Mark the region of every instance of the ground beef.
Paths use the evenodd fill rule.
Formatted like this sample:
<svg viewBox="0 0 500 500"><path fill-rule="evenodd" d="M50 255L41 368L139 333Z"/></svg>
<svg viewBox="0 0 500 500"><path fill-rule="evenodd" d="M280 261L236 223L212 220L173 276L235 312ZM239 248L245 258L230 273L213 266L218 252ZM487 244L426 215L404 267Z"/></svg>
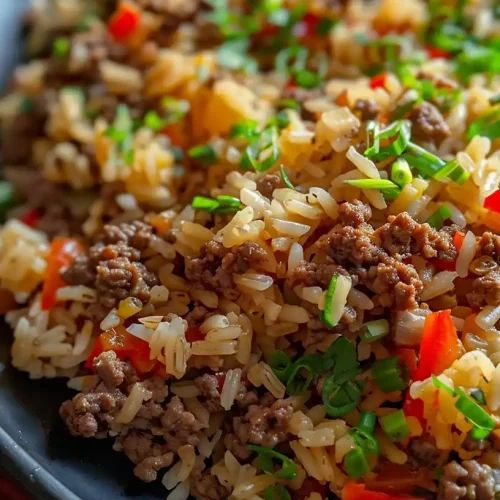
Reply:
<svg viewBox="0 0 500 500"><path fill-rule="evenodd" d="M458 500L463 499L486 500L494 500L496 488L500 486L495 484L495 474L490 466L481 464L475 460L466 460L460 464L455 461L451 462L444 467L443 475L439 483L438 496L438 500Z"/></svg>
<svg viewBox="0 0 500 500"><path fill-rule="evenodd" d="M118 359L114 351L106 351L97 357L94 363L94 367L97 374L108 388L116 388L120 386L125 379L125 363Z"/></svg>
<svg viewBox="0 0 500 500"><path fill-rule="evenodd" d="M472 284L472 291L467 295L467 299L470 305L474 307L482 307L485 305L489 305L496 306L500 305L500 269L496 269L491 271L484 276L479 277L474 280Z"/></svg>
<svg viewBox="0 0 500 500"><path fill-rule="evenodd" d="M477 242L477 246L476 257L487 256L492 257L500 266L500 235L489 232L484 232Z"/></svg>
<svg viewBox="0 0 500 500"><path fill-rule="evenodd" d="M272 194L274 190L280 187L284 187L281 177L277 174L265 174L257 180L256 185L257 183L257 189L261 194L269 199L272 199Z"/></svg>
<svg viewBox="0 0 500 500"><path fill-rule="evenodd" d="M326 288L330 282L333 275L338 274L348 275L347 271L340 266L333 264L317 264L312 262L300 261L291 274L288 280L290 288L292 288L297 285L308 286L319 286L323 288Z"/></svg>
<svg viewBox="0 0 500 500"><path fill-rule="evenodd" d="M270 406L256 405L250 405L243 416L233 418L233 427L235 435L241 444L251 443L273 448L279 443L287 440L288 436L287 427L293 412L293 407L288 403L283 400L276 400Z"/></svg>
<svg viewBox="0 0 500 500"><path fill-rule="evenodd" d="M229 249L224 247L222 243L212 240L202 246L199 257L187 257L185 263L185 270L186 278L196 285L223 292L233 287L233 281L232 277L233 273L243 273L251 268L258 271L267 257L265 252L259 245L254 242L245 242L240 246Z"/></svg>
<svg viewBox="0 0 500 500"><path fill-rule="evenodd" d="M439 110L432 104L426 101L423 102L423 103L413 108L410 113L409 117L413 124L412 131L413 135L419 139L424 140L440 141L449 136L451 132L448 125Z"/></svg>
<svg viewBox="0 0 500 500"><path fill-rule="evenodd" d="M211 413L221 411L222 409L220 402L219 381L217 377L214 375L206 373L206 374L196 378L194 382L200 391L201 395L204 399L203 404Z"/></svg>
<svg viewBox="0 0 500 500"><path fill-rule="evenodd" d="M208 471L201 471L199 467L195 467L191 476L191 495L197 500L220 500L229 497L229 490L218 481L217 477L213 475Z"/></svg>
<svg viewBox="0 0 500 500"><path fill-rule="evenodd" d="M151 226L139 221L128 223L123 223L118 226L112 225L106 225L87 255L78 257L62 274L64 281L70 285L84 285L94 287L97 292L97 305L93 310L96 316L102 316L106 314L108 309L116 306L120 300L130 296L135 297L145 303L149 301L150 295L150 288L158 283L156 275L150 271L140 262L141 252L148 247L154 235Z"/></svg>
<svg viewBox="0 0 500 500"><path fill-rule="evenodd" d="M380 107L375 100L371 99L357 99L354 104L353 111L358 114L363 121L374 119L380 111Z"/></svg>
<svg viewBox="0 0 500 500"><path fill-rule="evenodd" d="M365 204L358 200L354 200L353 202L345 202L339 205L338 215L341 223L348 226L357 227L363 224L368 222L372 217L372 213L371 209L369 205Z"/></svg>
<svg viewBox="0 0 500 500"><path fill-rule="evenodd" d="M405 212L395 215L389 216L387 223L383 225L375 231L374 236L379 239L382 247L387 251L389 255L397 257L399 259L406 259L416 254L420 254L427 259L434 258L450 261L454 261L457 254L456 248L453 243L451 231L443 230L437 231L426 223L422 224L417 222Z"/></svg>

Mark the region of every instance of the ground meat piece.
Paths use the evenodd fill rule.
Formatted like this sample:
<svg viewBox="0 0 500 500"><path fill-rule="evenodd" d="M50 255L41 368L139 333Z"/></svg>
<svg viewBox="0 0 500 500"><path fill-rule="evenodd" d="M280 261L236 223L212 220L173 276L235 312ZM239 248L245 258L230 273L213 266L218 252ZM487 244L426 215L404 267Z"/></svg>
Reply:
<svg viewBox="0 0 500 500"><path fill-rule="evenodd" d="M413 108L410 113L409 117L413 124L412 132L415 137L422 140L427 140L440 141L449 136L451 132L448 125L439 110L434 105L427 101L424 101L423 103Z"/></svg>
<svg viewBox="0 0 500 500"><path fill-rule="evenodd" d="M450 261L454 261L457 254L456 248L453 243L451 232L445 230L437 231L426 223L422 224L417 222L404 211L396 216L392 215L388 217L387 223L383 225L375 231L374 236L380 239L381 245L391 256L396 256L400 259L406 259L416 254L420 254L426 258L437 258Z"/></svg>
<svg viewBox="0 0 500 500"><path fill-rule="evenodd" d="M220 402L219 381L215 375L210 374L206 373L206 374L196 378L194 382L200 391L205 400L203 404L211 413L214 412L221 411L222 409Z"/></svg>
<svg viewBox="0 0 500 500"><path fill-rule="evenodd" d="M336 274L341 274L348 275L347 271L340 266L333 264L319 264L301 261L295 268L289 278L290 288L297 285L310 286L319 286L323 288L326 288L330 282L333 275Z"/></svg>
<svg viewBox="0 0 500 500"><path fill-rule="evenodd" d="M208 314L208 309L203 306L197 305L183 318L188 322L190 327L195 327L200 325Z"/></svg>
<svg viewBox="0 0 500 500"><path fill-rule="evenodd" d="M451 462L444 467L444 472L439 484L438 495L438 500L458 500L462 499L487 500L495 500L495 476L491 467L487 465L483 465L475 460L466 460L460 464L455 461Z"/></svg>
<svg viewBox="0 0 500 500"><path fill-rule="evenodd" d="M220 484L216 476L211 474L209 470L201 471L199 467L196 467L191 475L191 495L197 500L220 500L229 497L229 491L224 485Z"/></svg>
<svg viewBox="0 0 500 500"><path fill-rule="evenodd" d="M165 407L165 411L161 418L161 422L164 432L165 439L168 444L170 449L176 450L182 445L187 444L196 445L200 439L197 433L202 427L202 424L196 419L195 415L185 409L184 405L179 397L174 396Z"/></svg>
<svg viewBox="0 0 500 500"><path fill-rule="evenodd" d="M140 251L142 251L148 248L154 236L153 230L151 226L141 221L135 221L131 222L123 223L119 225L105 225L102 232L97 239L105 245L111 245L121 242Z"/></svg>
<svg viewBox="0 0 500 500"><path fill-rule="evenodd" d="M467 299L470 305L474 307L482 307L485 305L489 305L496 306L500 305L500 270L496 269L491 271L484 276L479 277L474 280L472 286L472 291L467 295Z"/></svg>
<svg viewBox="0 0 500 500"><path fill-rule="evenodd" d="M259 245L254 242L245 242L241 246L228 249L219 242L212 240L203 245L200 251L200 256L194 258L190 257L186 258L185 265L185 272L187 279L199 285L223 292L233 287L232 273L243 273L249 269L258 270L267 257L266 253Z"/></svg>
<svg viewBox="0 0 500 500"><path fill-rule="evenodd" d="M100 304L108 308L115 307L119 301L127 297L132 296L137 298L145 303L149 301L150 295L150 288L158 283L157 275L147 270L145 266L139 262L131 262L125 257L118 258L103 262L97 266L97 274L95 286Z"/></svg>
<svg viewBox="0 0 500 500"><path fill-rule="evenodd" d="M489 232L484 232L477 242L477 246L476 257L487 256L492 257L500 266L500 235Z"/></svg>
<svg viewBox="0 0 500 500"><path fill-rule="evenodd" d="M251 405L244 416L233 418L233 427L236 435L242 444L249 443L256 444L273 448L279 443L284 441L288 438L287 426L293 412L293 407L288 403L283 400L277 400L269 406Z"/></svg>
<svg viewBox="0 0 500 500"><path fill-rule="evenodd" d="M372 236L371 231L364 227L369 225L364 225L358 229L350 226L338 226L332 230L329 234L322 236L318 241L317 245L319 249L325 251L327 255L333 259L336 263L348 268L353 266L357 267L362 266L375 265L380 258L381 252L380 248L372 242Z"/></svg>
<svg viewBox="0 0 500 500"><path fill-rule="evenodd" d="M135 466L134 471L135 476L145 482L151 482L156 480L158 471L162 469L171 465L173 461L173 452L168 452L161 455L155 456L151 456L146 458L140 462Z"/></svg>
<svg viewBox="0 0 500 500"><path fill-rule="evenodd" d="M111 350L104 352L95 358L93 365L97 374L108 388L113 389L119 387L123 382L125 378L124 367L125 363L119 360L115 352Z"/></svg>
<svg viewBox="0 0 500 500"><path fill-rule="evenodd" d="M442 454L437 448L434 439L430 436L420 436L412 439L409 444L409 463L416 468L423 467L434 467L439 464Z"/></svg>
<svg viewBox="0 0 500 500"><path fill-rule="evenodd" d="M259 401L259 396L255 390L248 390L245 385L242 383L236 396L235 401L239 409L247 409L250 405L255 404Z"/></svg>
<svg viewBox="0 0 500 500"><path fill-rule="evenodd" d="M283 187L282 178L277 174L265 174L257 180L257 189L261 194L269 199L272 199L272 194L274 190L280 187Z"/></svg>
<svg viewBox="0 0 500 500"><path fill-rule="evenodd" d="M353 109L354 112L358 112L359 115L363 121L374 119L378 114L380 112L380 108L376 101L372 99L356 99Z"/></svg>
<svg viewBox="0 0 500 500"><path fill-rule="evenodd" d="M338 215L341 222L344 225L355 227L359 226L364 223L366 223L371 219L372 215L371 209L369 205L365 204L358 200L354 200L353 202L345 202L339 205Z"/></svg>

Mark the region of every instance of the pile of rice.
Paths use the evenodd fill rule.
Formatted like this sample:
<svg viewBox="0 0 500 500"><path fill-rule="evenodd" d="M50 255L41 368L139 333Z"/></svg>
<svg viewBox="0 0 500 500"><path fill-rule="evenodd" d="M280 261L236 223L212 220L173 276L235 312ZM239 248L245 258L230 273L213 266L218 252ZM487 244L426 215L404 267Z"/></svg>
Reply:
<svg viewBox="0 0 500 500"><path fill-rule="evenodd" d="M12 364L33 378L66 377L71 388L85 393L99 382L87 362L102 332L122 331L148 344L150 360L156 362L167 387L204 426L198 445L187 443L165 455L162 479L171 500L201 498L191 482L201 464L232 499L275 498L283 485L296 498L340 497L353 479L375 485L385 463L412 470L411 440L429 438L445 459L476 460L494 469L483 449L498 449L500 436L500 279L494 274L492 299L480 306L467 302L482 235L488 233L497 246L489 254L495 270L500 266L500 213L487 202L500 185L500 73L483 70L462 79L450 52L427 46L429 33L444 21L433 13L437 6L423 0L322 2L279 1L275 2L137 0L96 2L35 2L27 42L30 60L16 69L10 91L0 102L6 192L10 193L7 220L0 230L0 295L5 305L0 307L13 331ZM359 200L370 207L374 229L404 211L421 225L446 206L448 225L465 236L453 267L445 269L417 254L409 258L424 285L414 309L395 311L391 299L344 276L344 288L337 284L336 306L340 316L353 311L353 319L330 329L320 321L329 308L327 286L292 281L305 262L323 266L333 261L316 247L317 239L338 227L340 204ZM96 319L100 289L60 282L52 308L41 307L50 271L50 249L56 236L74 237L88 247L98 241L104 225L146 221L155 233L140 260L157 278L146 303L125 296ZM421 57L411 68L416 78L458 96L438 111L448 131L445 137L413 138L423 149L462 170L468 179L462 184L420 175L416 169L395 197L345 181L390 181L394 157L372 160L365 153L370 123L390 124L403 105L409 114L419 94L389 62L389 43L397 44L396 63ZM426 316L439 310L449 310L458 334L458 356L437 378L452 389L479 390L496 427L480 447L467 446L473 423L456 408L457 395L437 386L434 379L412 381L402 391L382 392L371 371L372 362L391 357L401 347L418 353ZM355 409L335 419L321 401L322 378L301 395L290 394L271 361L274 351L282 350L291 358L324 353L342 336L354 344L361 367L362 397ZM275 447L296 462L296 477L287 480L265 471L255 457L239 460L224 442L242 386L293 407L284 442ZM424 420L407 414L408 437L396 442L379 427L374 431L380 451L364 478L350 478L343 464L347 454L358 447L352 431L364 411L379 418L401 408L408 398L421 402ZM211 242L231 253L251 241L263 251L258 268L232 274L232 286L222 289L188 279L183 262L200 257ZM470 40L499 42L500 20L492 1L443 2L453 12L463 7ZM310 73L321 76L317 88L301 88L292 75L275 70L273 59L294 43L309 50ZM134 382L108 433L114 437L136 425L141 407L154 396L144 379ZM235 124L260 132L281 120L272 130L274 151L266 150L243 169L249 139L235 134ZM210 412L194 380L197 376L223 372L225 378L219 389L224 418ZM269 17L259 31L224 37L221 7L242 31L251 15ZM389 335L371 344L360 337L365 321L383 318L390 322ZM268 37L284 29L277 18L300 12L284 46L266 46ZM214 213L196 207L195 196L219 200L230 196L234 209ZM124 8L138 17L132 31L123 37L111 27ZM427 488L430 497L445 498L442 483L430 473L414 487ZM153 110L157 117L166 111L179 114L159 128L145 118ZM494 132L472 133L474 122L492 115ZM195 307L203 310L196 341L190 338ZM8 151L14 137L25 139L17 156ZM261 185L273 173L275 185L267 193ZM362 104L376 110L368 120L360 111ZM322 21L328 29L314 32ZM287 54L290 66L298 55Z"/></svg>

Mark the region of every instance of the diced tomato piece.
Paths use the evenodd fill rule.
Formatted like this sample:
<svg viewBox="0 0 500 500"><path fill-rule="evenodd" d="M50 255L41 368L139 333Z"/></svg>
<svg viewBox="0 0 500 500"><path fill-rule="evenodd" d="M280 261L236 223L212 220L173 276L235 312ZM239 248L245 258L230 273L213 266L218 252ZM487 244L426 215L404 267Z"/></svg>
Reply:
<svg viewBox="0 0 500 500"><path fill-rule="evenodd" d="M140 22L140 13L133 4L126 2L122 2L115 13L111 17L108 23L108 31L115 39L120 41L127 38L133 34Z"/></svg>
<svg viewBox="0 0 500 500"><path fill-rule="evenodd" d="M413 376L417 367L417 357L415 349L398 347L395 351L395 354L399 357L403 364L406 368L411 379L413 379Z"/></svg>
<svg viewBox="0 0 500 500"><path fill-rule="evenodd" d="M82 245L75 239L63 237L56 237L52 242L49 251L47 262L47 268L42 291L42 295L41 306L43 310L50 310L56 303L56 293L59 288L65 286L65 282L61 276L61 272L65 270L83 250Z"/></svg>
<svg viewBox="0 0 500 500"><path fill-rule="evenodd" d="M433 59L440 58L449 59L453 56L450 53L438 47L428 45L430 46L425 46L425 50L428 56Z"/></svg>
<svg viewBox="0 0 500 500"><path fill-rule="evenodd" d="M423 380L433 375L437 375L441 373L453 363L459 357L459 347L457 333L452 319L450 310L444 310L432 313L426 317L420 349L419 361L418 366L415 372L415 380Z"/></svg>
<svg viewBox="0 0 500 500"><path fill-rule="evenodd" d="M197 327L192 327L188 328L185 334L186 340L191 343L197 341L203 340L205 338L205 334Z"/></svg>
<svg viewBox="0 0 500 500"><path fill-rule="evenodd" d="M20 218L21 221L25 224L30 227L35 227L40 219L42 215L41 211L38 209L30 209L24 213Z"/></svg>
<svg viewBox="0 0 500 500"><path fill-rule="evenodd" d="M370 87L373 89L381 88L385 88L386 81L387 77L387 74L383 73L382 73L372 77L370 81Z"/></svg>
<svg viewBox="0 0 500 500"><path fill-rule="evenodd" d="M347 483L342 490L342 500L424 500L420 497L416 497L404 495L397 495L381 492L368 490L364 484L352 483Z"/></svg>
<svg viewBox="0 0 500 500"><path fill-rule="evenodd" d="M300 488L292 492L293 500L302 500L307 498L313 493L319 493L322 498L327 498L328 491L326 485L323 485L315 479L310 477L306 477Z"/></svg>
<svg viewBox="0 0 500 500"><path fill-rule="evenodd" d="M483 207L487 209L494 212L500 213L500 189L498 189L491 194L485 198Z"/></svg>

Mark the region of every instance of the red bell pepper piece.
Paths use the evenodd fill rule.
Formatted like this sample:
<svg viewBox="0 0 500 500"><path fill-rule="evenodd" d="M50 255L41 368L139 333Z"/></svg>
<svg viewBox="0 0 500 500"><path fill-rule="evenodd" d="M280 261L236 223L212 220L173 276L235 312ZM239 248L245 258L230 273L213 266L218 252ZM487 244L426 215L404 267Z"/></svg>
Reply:
<svg viewBox="0 0 500 500"><path fill-rule="evenodd" d="M120 41L124 40L133 34L140 22L140 12L135 7L135 6L127 2L123 2L111 17L108 23L108 31L116 40Z"/></svg>
<svg viewBox="0 0 500 500"><path fill-rule="evenodd" d="M411 379L412 379L417 367L417 356L415 350L410 348L405 348L399 347L395 349L395 354L399 357L403 364L406 368Z"/></svg>
<svg viewBox="0 0 500 500"><path fill-rule="evenodd" d="M66 285L61 276L61 272L65 270L74 260L77 256L83 253L83 246L75 239L63 237L56 237L52 242L49 251L47 262L47 269L42 290L41 306L43 310L50 310L56 303L56 294L57 290Z"/></svg>
<svg viewBox="0 0 500 500"><path fill-rule="evenodd" d="M342 490L342 500L424 500L420 497L416 497L404 495L396 495L387 493L368 490L364 484L352 483L347 483Z"/></svg>
<svg viewBox="0 0 500 500"><path fill-rule="evenodd" d="M459 356L459 347L456 329L452 320L450 310L444 310L431 313L426 317L420 349L419 363L414 376L415 380L423 380L433 375L437 375L441 373L453 363Z"/></svg>
<svg viewBox="0 0 500 500"><path fill-rule="evenodd" d="M25 224L30 227L35 227L40 219L42 215L41 211L38 209L30 209L24 213L20 218L21 221Z"/></svg>
<svg viewBox="0 0 500 500"><path fill-rule="evenodd" d="M453 56L450 53L438 47L428 45L430 46L425 46L425 50L428 56L433 59L440 58L449 59Z"/></svg>
<svg viewBox="0 0 500 500"><path fill-rule="evenodd" d="M500 189L498 189L485 198L483 207L494 212L500 213Z"/></svg>
<svg viewBox="0 0 500 500"><path fill-rule="evenodd" d="M191 343L197 341L203 340L205 338L205 334L197 327L195 326L187 329L185 336L186 340Z"/></svg>
<svg viewBox="0 0 500 500"><path fill-rule="evenodd" d="M373 89L381 88L385 88L386 78L387 80L387 75L386 73L382 73L372 77L370 81L370 87Z"/></svg>

